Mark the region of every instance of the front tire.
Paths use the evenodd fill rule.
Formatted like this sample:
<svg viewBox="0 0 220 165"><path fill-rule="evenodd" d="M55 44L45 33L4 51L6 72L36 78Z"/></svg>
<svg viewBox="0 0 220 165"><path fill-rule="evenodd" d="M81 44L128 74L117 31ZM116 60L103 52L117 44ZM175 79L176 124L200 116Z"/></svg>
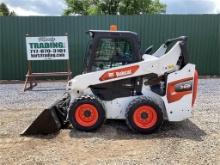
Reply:
<svg viewBox="0 0 220 165"><path fill-rule="evenodd" d="M69 120L73 126L74 127L79 130L84 131L93 131L101 127L105 120L105 112L102 106L97 99L91 96L83 96L78 98L72 103L71 103L68 116L69 116Z"/></svg>
<svg viewBox="0 0 220 165"><path fill-rule="evenodd" d="M147 97L139 97L135 99L128 105L128 106L126 114L126 122L129 128L136 132L138 132L144 134L149 134L154 132L160 128L163 122L163 114L161 109L151 98Z"/></svg>

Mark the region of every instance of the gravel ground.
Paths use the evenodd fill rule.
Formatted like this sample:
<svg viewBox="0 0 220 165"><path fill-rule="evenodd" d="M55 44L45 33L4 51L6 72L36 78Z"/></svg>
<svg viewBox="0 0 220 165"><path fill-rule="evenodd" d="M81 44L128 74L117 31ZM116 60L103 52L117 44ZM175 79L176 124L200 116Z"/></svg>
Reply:
<svg viewBox="0 0 220 165"><path fill-rule="evenodd" d="M0 164L176 164L220 164L220 79L202 79L199 83L199 89L198 98L194 110L194 116L191 118L182 122L172 123L166 122L158 133L150 135L145 135L133 134L127 127L124 121L107 121L101 129L94 133L90 133L80 132L74 129L69 129L61 130L60 134L55 135L32 137L20 137L19 133L30 124L33 119L45 108L52 104L56 99L61 97L65 88L65 82L53 82L41 83L32 91L22 92L23 84L0 84Z"/></svg>

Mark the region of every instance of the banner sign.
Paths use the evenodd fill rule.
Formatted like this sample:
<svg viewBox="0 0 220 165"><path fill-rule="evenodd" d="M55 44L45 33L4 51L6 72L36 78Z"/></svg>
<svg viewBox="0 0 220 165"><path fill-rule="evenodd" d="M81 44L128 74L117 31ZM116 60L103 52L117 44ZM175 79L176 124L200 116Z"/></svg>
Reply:
<svg viewBox="0 0 220 165"><path fill-rule="evenodd" d="M45 36L43 37L26 37L26 41L27 59L30 60L67 60L69 59L68 40L67 36Z"/></svg>

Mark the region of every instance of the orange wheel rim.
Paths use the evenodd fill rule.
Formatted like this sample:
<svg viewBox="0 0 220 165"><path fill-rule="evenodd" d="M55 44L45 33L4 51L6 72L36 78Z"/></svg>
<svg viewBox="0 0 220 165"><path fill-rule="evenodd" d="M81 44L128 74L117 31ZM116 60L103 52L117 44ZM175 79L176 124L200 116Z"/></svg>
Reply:
<svg viewBox="0 0 220 165"><path fill-rule="evenodd" d="M75 113L75 118L78 124L80 124L82 126L86 127L90 127L92 126L97 122L98 118L98 112L95 106L94 106L90 104L83 104L79 106L78 106Z"/></svg>
<svg viewBox="0 0 220 165"><path fill-rule="evenodd" d="M150 106L149 106L143 105L145 106L140 106L140 107L136 109L133 115L133 120L136 125L141 128L145 129L150 128L156 124L158 117L157 119L157 114L155 110L155 109Z"/></svg>

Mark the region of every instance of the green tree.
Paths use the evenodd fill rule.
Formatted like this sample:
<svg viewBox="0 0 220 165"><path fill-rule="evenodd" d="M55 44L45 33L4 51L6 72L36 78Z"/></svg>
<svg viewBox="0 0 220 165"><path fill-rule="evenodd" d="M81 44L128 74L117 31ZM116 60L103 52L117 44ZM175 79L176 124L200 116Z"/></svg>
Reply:
<svg viewBox="0 0 220 165"><path fill-rule="evenodd" d="M14 11L10 12L6 4L5 3L1 3L0 6L0 16L15 16L16 14Z"/></svg>
<svg viewBox="0 0 220 165"><path fill-rule="evenodd" d="M64 15L125 15L140 14L144 14L148 13L152 14L159 13L165 13L166 9L166 5L162 3L161 4L159 0L65 0L65 1L67 5L67 9L64 10Z"/></svg>

